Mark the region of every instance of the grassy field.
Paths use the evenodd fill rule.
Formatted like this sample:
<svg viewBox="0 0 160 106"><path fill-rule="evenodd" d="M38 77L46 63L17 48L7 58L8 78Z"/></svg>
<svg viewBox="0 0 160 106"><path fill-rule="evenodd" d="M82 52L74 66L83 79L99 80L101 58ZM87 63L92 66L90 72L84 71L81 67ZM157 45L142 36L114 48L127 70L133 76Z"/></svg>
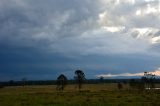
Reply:
<svg viewBox="0 0 160 106"><path fill-rule="evenodd" d="M124 89L122 90L118 90L116 86L116 84L89 84L83 86L83 90L79 91L76 89L75 85L68 85L64 92L60 92L56 91L56 86L30 86L20 87L22 86L16 87L7 87L0 89L0 106L160 106L160 91L157 90L153 91L145 91L129 90L128 85L125 85Z"/></svg>

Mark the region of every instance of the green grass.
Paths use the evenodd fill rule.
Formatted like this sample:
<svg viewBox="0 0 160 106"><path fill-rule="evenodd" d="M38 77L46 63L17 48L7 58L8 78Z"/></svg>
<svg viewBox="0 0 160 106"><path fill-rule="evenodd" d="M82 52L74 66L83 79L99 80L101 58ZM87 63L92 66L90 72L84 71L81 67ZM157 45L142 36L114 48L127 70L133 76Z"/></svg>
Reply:
<svg viewBox="0 0 160 106"><path fill-rule="evenodd" d="M36 86L16 87L7 87L0 89L0 106L160 106L160 100L159 102L160 95L160 91L147 91L129 90L127 84L124 88L124 90L117 90L116 85L114 84L95 84L90 85L86 85L84 86L82 91L78 91L75 87L74 85L68 85L64 92L59 92L55 90L55 86Z"/></svg>

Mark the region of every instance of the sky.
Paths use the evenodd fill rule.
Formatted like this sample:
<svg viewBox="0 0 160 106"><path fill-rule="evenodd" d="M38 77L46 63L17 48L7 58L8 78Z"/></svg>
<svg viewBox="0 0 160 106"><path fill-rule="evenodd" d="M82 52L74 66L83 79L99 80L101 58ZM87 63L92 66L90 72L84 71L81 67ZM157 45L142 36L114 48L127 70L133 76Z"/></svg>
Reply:
<svg viewBox="0 0 160 106"><path fill-rule="evenodd" d="M160 0L68 0L4 0L0 0L0 81L16 80L20 80L23 78L30 80L47 80L56 79L61 74L65 74L68 79L73 79L75 70L79 69L83 71L88 79L92 78L96 78L99 76L109 77L122 76L132 76L142 75L143 71L155 72L158 76L160 73L160 9Z"/></svg>

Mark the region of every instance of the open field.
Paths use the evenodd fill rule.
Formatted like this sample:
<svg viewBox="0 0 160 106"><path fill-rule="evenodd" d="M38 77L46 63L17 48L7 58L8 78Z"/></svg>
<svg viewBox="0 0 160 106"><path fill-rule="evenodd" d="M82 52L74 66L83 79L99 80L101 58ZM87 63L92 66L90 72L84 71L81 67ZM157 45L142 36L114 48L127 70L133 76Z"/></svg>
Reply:
<svg viewBox="0 0 160 106"><path fill-rule="evenodd" d="M116 84L89 84L83 86L83 90L79 91L76 89L75 85L71 85L67 86L64 92L60 92L56 91L56 86L30 86L20 87L22 86L16 87L7 87L0 89L0 106L160 106L160 99L159 101L160 96L160 92L159 90L151 91L147 91L129 90L128 84L127 86L126 84L123 90L119 90L116 88Z"/></svg>

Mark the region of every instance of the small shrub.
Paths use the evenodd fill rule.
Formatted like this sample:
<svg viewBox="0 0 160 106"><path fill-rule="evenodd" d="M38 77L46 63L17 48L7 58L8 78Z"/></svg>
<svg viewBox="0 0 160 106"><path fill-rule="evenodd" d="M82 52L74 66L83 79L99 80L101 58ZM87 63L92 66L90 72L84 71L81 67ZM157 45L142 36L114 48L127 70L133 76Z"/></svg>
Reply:
<svg viewBox="0 0 160 106"><path fill-rule="evenodd" d="M120 83L118 83L117 86L120 91L123 87L124 86Z"/></svg>

